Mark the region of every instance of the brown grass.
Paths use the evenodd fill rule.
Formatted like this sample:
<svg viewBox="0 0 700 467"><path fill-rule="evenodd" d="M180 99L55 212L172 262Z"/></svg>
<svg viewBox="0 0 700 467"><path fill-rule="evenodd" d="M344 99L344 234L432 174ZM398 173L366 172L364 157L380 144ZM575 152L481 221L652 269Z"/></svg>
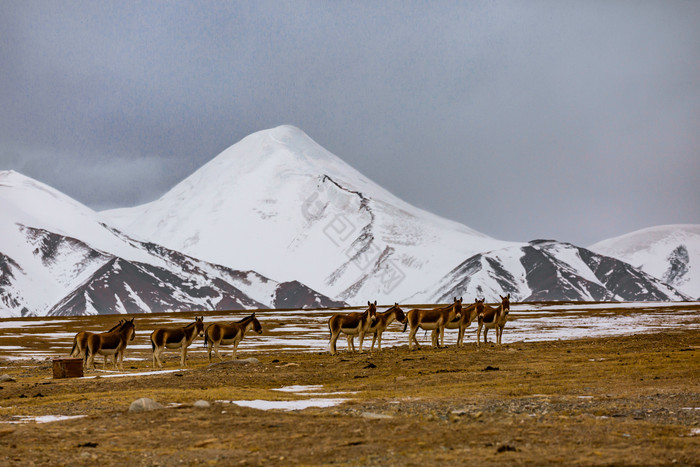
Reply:
<svg viewBox="0 0 700 467"><path fill-rule="evenodd" d="M52 380L49 362L22 367L25 363L4 363L1 372L15 376L16 382L0 383L0 421L12 421L16 415L85 414L86 418L43 424L0 424L0 461L3 465L100 463L110 465L235 464L291 464L410 465L442 463L632 465L697 464L700 454L700 436L691 436L700 426L700 363L700 330L680 330L671 332L601 339L510 344L499 347L408 351L407 345L372 354L267 352L240 352L239 359L254 355L261 363L208 370L205 359L193 359L187 371L134 378L112 378ZM337 407L294 412L262 411L214 402L209 410L190 407L195 400L288 400L308 397L271 390L288 385L324 385L324 392L353 391L357 393L326 397L345 397L352 400ZM142 414L126 413L131 401L148 396L163 404L185 405ZM151 370L149 360L127 363L128 372ZM167 354L166 368L176 368L178 356L172 351Z"/></svg>

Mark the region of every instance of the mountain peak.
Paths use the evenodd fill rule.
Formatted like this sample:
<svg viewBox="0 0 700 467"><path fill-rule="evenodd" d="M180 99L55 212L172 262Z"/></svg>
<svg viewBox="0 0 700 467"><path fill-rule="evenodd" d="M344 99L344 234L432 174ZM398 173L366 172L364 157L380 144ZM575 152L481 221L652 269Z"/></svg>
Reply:
<svg viewBox="0 0 700 467"><path fill-rule="evenodd" d="M0 186L17 187L27 187L43 189L45 191L57 191L30 177L24 175L14 170L2 170L0 173Z"/></svg>
<svg viewBox="0 0 700 467"><path fill-rule="evenodd" d="M358 295L381 299L407 295L430 272L446 270L454 266L455 254L464 255L502 246L506 244L454 222L417 208L400 199L321 146L300 129L290 125L283 125L251 134L225 150L154 202L132 208L103 212L103 219L136 237L152 239L168 247L202 259L238 269L254 269L266 275L288 280L297 279L317 290L323 289L348 302Z"/></svg>

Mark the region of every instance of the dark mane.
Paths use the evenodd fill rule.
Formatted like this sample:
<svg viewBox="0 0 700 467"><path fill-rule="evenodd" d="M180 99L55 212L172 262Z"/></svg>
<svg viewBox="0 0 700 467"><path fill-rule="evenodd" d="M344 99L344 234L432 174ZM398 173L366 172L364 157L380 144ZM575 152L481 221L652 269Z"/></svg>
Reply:
<svg viewBox="0 0 700 467"><path fill-rule="evenodd" d="M113 331L118 328L122 326L123 322L121 319L117 324L107 331L105 332L109 332Z"/></svg>
<svg viewBox="0 0 700 467"><path fill-rule="evenodd" d="M239 321L233 322L241 324L250 320L255 319L255 313L241 319Z"/></svg>

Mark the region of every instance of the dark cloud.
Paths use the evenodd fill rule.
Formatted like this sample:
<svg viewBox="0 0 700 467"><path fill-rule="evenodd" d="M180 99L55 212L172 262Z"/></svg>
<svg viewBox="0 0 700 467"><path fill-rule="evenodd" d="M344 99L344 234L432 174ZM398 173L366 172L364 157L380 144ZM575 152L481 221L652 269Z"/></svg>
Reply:
<svg viewBox="0 0 700 467"><path fill-rule="evenodd" d="M152 200L231 144L255 131L288 122L301 128L321 144L403 199L501 239L556 238L584 245L646 226L669 223L700 223L700 138L697 130L700 114L700 4L689 2L392 2L386 5L355 2L61 2L4 1L0 5L0 169L13 168L47 183L97 209L132 205Z"/></svg>

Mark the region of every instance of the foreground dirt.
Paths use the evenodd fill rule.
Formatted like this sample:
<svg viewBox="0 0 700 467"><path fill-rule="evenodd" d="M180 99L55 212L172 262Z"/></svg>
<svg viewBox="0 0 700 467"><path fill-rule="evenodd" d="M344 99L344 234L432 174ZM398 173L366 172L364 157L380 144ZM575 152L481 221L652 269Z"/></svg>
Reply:
<svg viewBox="0 0 700 467"><path fill-rule="evenodd" d="M700 330L682 331L602 339L513 344L476 350L472 343L464 348L408 350L406 346L368 354L255 353L239 351L239 358L256 357L260 362L210 367L205 359L192 359L188 369L164 374L136 377L52 380L50 362L1 362L0 374L8 374L16 381L0 382L0 465L167 465L190 464L242 465L336 464L347 465L425 465L469 462L475 464L700 465ZM345 398L349 401L331 408L310 408L302 411L258 410L220 401L243 400L300 400L312 397ZM82 418L45 423L10 423L20 415L87 415ZM343 393L311 396L271 390L290 385L323 385L322 393ZM142 413L127 412L131 401L148 396L167 407ZM126 372L150 371L150 361L127 362ZM166 368L177 369L179 362L175 351L167 351ZM211 402L210 408L196 408L191 405L199 399Z"/></svg>

